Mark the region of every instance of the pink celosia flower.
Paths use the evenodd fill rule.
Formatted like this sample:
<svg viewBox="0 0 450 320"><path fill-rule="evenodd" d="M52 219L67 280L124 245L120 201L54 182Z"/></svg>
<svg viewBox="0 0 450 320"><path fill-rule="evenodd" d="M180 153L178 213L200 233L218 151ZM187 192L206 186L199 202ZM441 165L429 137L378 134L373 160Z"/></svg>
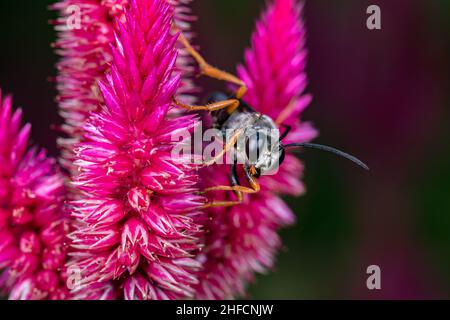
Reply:
<svg viewBox="0 0 450 320"><path fill-rule="evenodd" d="M56 21L56 28L59 33L59 38L55 45L57 52L62 58L57 66L59 73L57 80L57 86L59 93L58 99L60 107L60 113L65 122L61 129L67 137L59 139L59 144L62 149L61 163L64 167L73 171L74 147L81 139L85 122L92 111L96 111L103 102L103 98L99 91L97 84L109 70L112 60L110 44L114 42L114 22L116 18L124 19L123 14L124 10L128 5L129 0L64 0L52 6L52 7L60 12L61 17ZM192 103L194 100L192 95L196 90L189 76L192 71L190 66L191 60L182 49L177 62L177 66L183 73L183 78L178 93L179 99L187 103ZM174 19L179 28L190 37L190 22L194 20L187 5L193 0L167 0L175 9Z"/></svg>
<svg viewBox="0 0 450 320"><path fill-rule="evenodd" d="M0 91L0 268L3 272L0 278L0 285L3 291L9 294L10 299L64 299L69 298L63 274L66 253L65 242L65 221L62 209L64 198L63 178L56 169L54 160L47 158L45 152L34 148L27 151L30 129L30 125L21 126L21 117L22 113L20 109L13 113L11 96L3 99Z"/></svg>
<svg viewBox="0 0 450 320"><path fill-rule="evenodd" d="M232 298L245 293L246 284L253 279L255 273L265 272L273 266L276 254L281 243L278 233L280 227L292 224L295 220L293 213L277 195L282 194L297 196L305 191L300 179L303 171L303 165L293 155L287 155L277 175L264 177L260 179L262 189L260 193L246 197L244 204L230 208L221 208L210 210L211 219L209 225L205 251L198 257L205 267L197 292L196 297L202 299L215 299ZM246 65L239 67L239 75L248 86L249 90L244 100L258 111L293 127L293 131L285 141L305 142L314 138L316 133L312 126L299 120L300 113L310 104L311 96L303 94L307 83L305 71L306 56L304 27L301 21L301 6L294 0L275 0L257 24L252 40L252 48L245 53ZM218 168L208 169L204 176L206 185L229 184L228 175ZM222 196L217 193L216 198Z"/></svg>
<svg viewBox="0 0 450 320"><path fill-rule="evenodd" d="M178 35L172 35L171 24L173 17L172 7L163 0L136 0L130 2L130 7L121 23L117 23L116 46L112 48L113 61L110 74L99 85L105 103L99 111L95 111L84 127L83 142L76 148L79 174L74 183L83 194L80 200L74 202L73 215L76 229L72 234L73 258L69 266L69 274L78 272L80 276L73 289L78 299L110 299L114 298L137 299L160 299L193 297L196 280L195 273L201 265L192 256L199 250L200 214L195 210L203 204L203 199L195 194L198 175L189 158L175 157L170 153L175 145L171 141L171 135L179 130L193 129L195 125L194 116L167 117L173 98L180 86L180 74L175 72L177 56L176 44Z"/></svg>

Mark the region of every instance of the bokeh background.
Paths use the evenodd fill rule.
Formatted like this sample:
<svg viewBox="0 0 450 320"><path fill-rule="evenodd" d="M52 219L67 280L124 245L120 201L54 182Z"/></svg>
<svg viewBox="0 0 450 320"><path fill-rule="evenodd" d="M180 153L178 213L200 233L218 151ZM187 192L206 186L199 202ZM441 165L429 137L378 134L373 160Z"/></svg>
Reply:
<svg viewBox="0 0 450 320"><path fill-rule="evenodd" d="M305 153L307 194L301 198L288 200L298 217L298 225L282 232L286 247L280 255L276 268L268 275L259 277L251 287L249 298L276 299L413 299L450 298L450 80L450 1L444 0L307 0L304 13L308 35L310 92L316 97L303 118L314 122L321 132L318 142L329 144L352 152L368 162L372 169L368 174L334 157L314 152ZM57 156L55 141L57 133L51 125L60 123L54 98L56 93L51 79L55 74L56 57L49 46L56 36L47 22L55 14L46 10L50 0L0 1L0 86L8 93L14 93L15 104L24 107L25 119L33 123L33 140L48 149L50 154ZM233 71L242 58L256 19L264 6L265 0L195 0L194 9L200 18L195 27L198 32L197 40L208 60L225 69ZM382 8L382 31L369 31L366 27L366 8L372 3ZM373 264L380 265L382 273L382 291L369 291L366 286L366 268ZM210 90L220 88L220 84L201 79L202 85Z"/></svg>

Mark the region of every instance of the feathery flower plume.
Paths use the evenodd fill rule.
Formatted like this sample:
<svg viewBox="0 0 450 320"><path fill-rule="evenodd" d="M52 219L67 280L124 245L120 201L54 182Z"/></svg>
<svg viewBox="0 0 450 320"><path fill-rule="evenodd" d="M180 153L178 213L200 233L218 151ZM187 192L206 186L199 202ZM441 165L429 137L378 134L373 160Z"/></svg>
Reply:
<svg viewBox="0 0 450 320"><path fill-rule="evenodd" d="M262 192L246 197L244 204L229 208L219 208L210 210L211 219L208 227L209 233L206 239L206 246L199 259L205 266L197 289L196 298L203 299L228 299L244 294L247 283L254 278L254 273L262 273L273 267L281 242L278 231L281 227L291 225L295 220L295 216L284 202L279 198L280 194L298 196L304 192L304 188L300 180L303 170L301 162L291 155L287 155L277 174L273 176L264 176L260 178ZM301 17L302 6L294 0L275 0L256 25L256 31L252 38L252 48L245 52L245 66L239 66L239 75L245 82L250 90L243 99L259 112L270 116L285 125L290 125L294 128L285 141L305 142L313 139L317 135L311 124L299 121L300 113L310 104L311 96L303 94L307 84L305 69L306 58L305 41L305 32ZM228 184L228 173L216 174L221 171L216 168L214 175L209 171L204 175L206 184L210 186ZM207 179L213 175L215 180ZM241 181L245 181L243 174Z"/></svg>
<svg viewBox="0 0 450 320"><path fill-rule="evenodd" d="M69 267L70 273L79 272L78 283L73 287L77 299L171 299L192 297L197 279L195 275L201 265L193 258L199 249L199 237L202 214L196 210L204 203L203 199L195 194L198 175L190 159L183 156L175 157L171 154L175 144L171 142L171 135L179 130L194 129L196 122L194 116L168 117L173 98L180 86L180 74L176 72L177 51L176 44L178 36L171 33L173 9L165 0L132 0L122 22L117 21L116 46L111 48L113 59L111 71L99 85L105 103L100 110L94 112L84 127L83 141L76 149L76 163L79 173L74 182L83 195L80 200L74 202L73 215L76 230L71 234L72 246L74 250Z"/></svg>
<svg viewBox="0 0 450 320"><path fill-rule="evenodd" d="M0 277L0 287L4 292L9 294L10 299L32 300L51 299L65 299L69 297L64 277L64 266L66 254L65 241L65 220L62 209L64 198L63 178L56 169L54 160L47 158L44 151L39 151L35 148L27 150L31 125L21 126L22 110L12 111L12 99L8 96L3 99L0 90L0 268L3 272Z"/></svg>
<svg viewBox="0 0 450 320"><path fill-rule="evenodd" d="M80 142L84 133L83 129L86 121L92 111L96 111L104 101L97 84L109 70L113 58L110 46L114 41L114 19L124 19L124 9L128 6L129 0L64 0L51 7L60 12L60 18L55 22L59 37L54 45L58 54L62 57L57 66L59 73L56 80L59 93L58 99L60 107L60 113L65 122L62 128L65 138L59 139L59 144L62 149L61 164L73 172L74 146ZM192 94L197 91L189 75L192 73L191 60L182 49L177 62L177 67L184 74L178 93L178 99L187 103L194 103ZM190 37L190 23L195 20L188 6L192 0L167 0L175 9L174 20L178 27Z"/></svg>

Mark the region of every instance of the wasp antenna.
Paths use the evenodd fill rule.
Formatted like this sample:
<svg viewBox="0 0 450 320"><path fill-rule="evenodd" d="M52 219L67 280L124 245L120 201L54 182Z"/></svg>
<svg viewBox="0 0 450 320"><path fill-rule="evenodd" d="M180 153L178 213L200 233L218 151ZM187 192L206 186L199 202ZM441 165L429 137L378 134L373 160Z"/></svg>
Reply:
<svg viewBox="0 0 450 320"><path fill-rule="evenodd" d="M291 143L293 144L284 145L283 148L297 147L313 149L319 150L327 152L332 153L339 156L351 161L366 170L369 171L370 169L366 164L354 156L351 155L335 148L323 145L311 143Z"/></svg>

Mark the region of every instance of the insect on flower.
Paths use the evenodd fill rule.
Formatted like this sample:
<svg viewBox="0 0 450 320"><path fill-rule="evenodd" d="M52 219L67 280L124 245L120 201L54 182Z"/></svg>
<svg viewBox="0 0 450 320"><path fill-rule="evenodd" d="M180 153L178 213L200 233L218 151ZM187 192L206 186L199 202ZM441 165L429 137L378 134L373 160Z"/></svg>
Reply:
<svg viewBox="0 0 450 320"><path fill-rule="evenodd" d="M283 139L287 137L292 128L287 125L282 125L285 118L292 108L292 104L288 105L275 121L269 116L258 112L243 99L247 91L247 85L243 80L234 75L216 68L209 64L202 56L180 32L180 40L198 64L201 74L215 79L227 82L238 87L231 97L224 93L220 92L212 94L207 105L190 106L175 100L174 103L178 106L193 111L207 111L213 113L214 127L218 128L223 136L228 138L221 151L210 160L204 162L204 166L211 166L224 157L230 151L234 151L234 159L230 173L230 179L231 185L223 185L207 188L201 193L207 193L215 191L233 191L236 195L238 200L226 201L214 201L207 203L204 207L229 207L243 203L243 194L257 194L261 189L257 179L263 175L269 175L276 172L285 159L286 151L295 148L303 148L314 149L332 153L351 161L364 169L370 170L366 164L354 156L335 148L324 145L307 142L283 144ZM237 168L238 164L243 164L246 179L249 186L243 186L240 182ZM284 131L280 136L279 127L285 127ZM227 134L233 132L231 137Z"/></svg>

